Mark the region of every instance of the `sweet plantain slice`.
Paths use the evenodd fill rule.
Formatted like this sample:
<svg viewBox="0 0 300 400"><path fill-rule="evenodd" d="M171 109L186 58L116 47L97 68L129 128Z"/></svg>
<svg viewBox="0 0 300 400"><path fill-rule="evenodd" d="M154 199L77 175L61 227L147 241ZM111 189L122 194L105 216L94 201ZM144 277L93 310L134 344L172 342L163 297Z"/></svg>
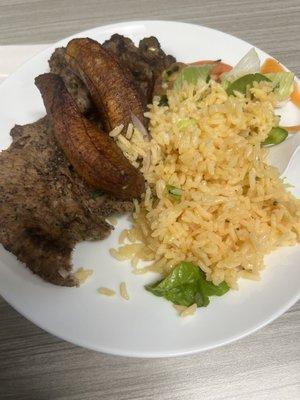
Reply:
<svg viewBox="0 0 300 400"><path fill-rule="evenodd" d="M145 125L144 108L140 95L135 86L129 71L122 66L116 57L103 48L101 44L89 38L72 39L67 45L65 58L71 68L85 83L90 93L94 103L98 111L102 117L104 126L108 132L117 126L123 124L126 130L129 123L132 122L132 113Z"/></svg>
<svg viewBox="0 0 300 400"><path fill-rule="evenodd" d="M98 130L94 124L82 116L75 102L67 90L62 79L57 75L51 73L47 73L36 77L35 83L42 95L46 110L54 131L54 135L69 161L80 176L92 187L106 191L121 199L132 199L140 196L144 189L144 177L129 162L111 138L105 133Z"/></svg>

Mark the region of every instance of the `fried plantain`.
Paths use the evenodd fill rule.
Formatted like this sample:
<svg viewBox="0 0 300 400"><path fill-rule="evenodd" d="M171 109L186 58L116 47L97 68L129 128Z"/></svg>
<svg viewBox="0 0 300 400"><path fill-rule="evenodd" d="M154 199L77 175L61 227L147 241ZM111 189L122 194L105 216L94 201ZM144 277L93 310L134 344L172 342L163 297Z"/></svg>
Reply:
<svg viewBox="0 0 300 400"><path fill-rule="evenodd" d="M144 179L137 169L132 166L112 139L106 133L99 131L93 123L81 115L80 110L71 96L68 92L62 79L57 75L51 73L47 73L39 76L35 79L35 83L42 95L46 110L54 131L55 136L60 146L63 150L67 158L79 175L92 187L101 189L121 199L130 199L139 197L144 190Z"/></svg>
<svg viewBox="0 0 300 400"><path fill-rule="evenodd" d="M145 111L141 97L135 85L131 73L119 61L115 55L109 52L99 43L89 38L72 39L67 45L65 58L70 67L84 82L88 88L95 105L102 118L105 130L109 131L122 124L124 125L124 132L132 119L132 113L146 126L146 121L144 115Z"/></svg>

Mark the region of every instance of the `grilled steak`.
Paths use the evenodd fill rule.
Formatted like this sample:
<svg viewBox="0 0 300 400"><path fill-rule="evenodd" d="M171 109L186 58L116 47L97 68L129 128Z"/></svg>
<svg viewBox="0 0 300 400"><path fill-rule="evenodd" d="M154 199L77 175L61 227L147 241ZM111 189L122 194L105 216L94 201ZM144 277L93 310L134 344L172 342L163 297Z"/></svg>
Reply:
<svg viewBox="0 0 300 400"><path fill-rule="evenodd" d="M163 51L158 41L155 37L146 38L140 41L139 48L135 46L131 39L115 33L111 38L103 43L104 48L117 56L119 61L131 72L134 78L135 84L140 91L144 105L148 104L152 99L152 94L155 81L160 74L173 63L177 60L172 55L166 55ZM92 113L93 105L88 91L81 79L77 76L73 72L66 62L65 57L65 48L57 48L52 55L49 62L51 72L58 74L62 77L70 93L77 102L79 107L84 114Z"/></svg>
<svg viewBox="0 0 300 400"><path fill-rule="evenodd" d="M132 202L115 199L106 194L94 197L92 188L85 183L73 168L58 145L47 116L34 123L23 126L15 126L11 132L13 141L10 147L0 153L0 243L36 274L51 283L66 286L75 286L80 283L72 273L71 254L76 243L85 240L103 239L108 236L112 228L104 219L114 213L123 213L132 210ZM151 100L154 82L164 69L175 61L174 57L165 55L156 38L143 39L137 48L131 40L120 35L114 35L102 45L107 51L114 54L125 69L131 71L136 85L142 94L143 107ZM102 126L88 90L82 80L71 70L66 61L65 48L57 48L49 60L51 72L60 75L82 114L95 121Z"/></svg>
<svg viewBox="0 0 300 400"><path fill-rule="evenodd" d="M103 43L103 47L115 54L132 73L138 85L146 103L150 103L152 100L153 89L156 78L176 60L173 56L165 54L160 45L159 41L154 37L145 38L141 40L138 47L135 46L131 39L115 33L111 38Z"/></svg>
<svg viewBox="0 0 300 400"><path fill-rule="evenodd" d="M0 241L6 249L13 253L35 273L51 283L68 286L73 286L78 284L77 280L69 273L71 269L70 256L75 243L84 240L102 239L108 236L112 228L104 219L108 216L115 213L122 213L132 209L131 203L114 199L104 195L92 199L92 189L86 186L68 162L62 151L58 147L46 117L34 123L23 126L15 126L11 133L13 142L9 148L0 153Z"/></svg>

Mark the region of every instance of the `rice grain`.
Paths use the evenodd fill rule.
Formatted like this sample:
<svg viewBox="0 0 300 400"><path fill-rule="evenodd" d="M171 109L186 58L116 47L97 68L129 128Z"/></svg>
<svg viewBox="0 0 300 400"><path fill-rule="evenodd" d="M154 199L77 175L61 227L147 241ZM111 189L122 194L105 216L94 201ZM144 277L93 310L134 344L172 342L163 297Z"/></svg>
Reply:
<svg viewBox="0 0 300 400"><path fill-rule="evenodd" d="M129 300L129 295L127 290L127 286L125 282L121 282L120 285L120 293L121 297L125 299L125 300Z"/></svg>
<svg viewBox="0 0 300 400"><path fill-rule="evenodd" d="M115 291L109 288L103 287L101 287L97 289L97 292L102 295L104 295L110 297L114 296L116 293Z"/></svg>

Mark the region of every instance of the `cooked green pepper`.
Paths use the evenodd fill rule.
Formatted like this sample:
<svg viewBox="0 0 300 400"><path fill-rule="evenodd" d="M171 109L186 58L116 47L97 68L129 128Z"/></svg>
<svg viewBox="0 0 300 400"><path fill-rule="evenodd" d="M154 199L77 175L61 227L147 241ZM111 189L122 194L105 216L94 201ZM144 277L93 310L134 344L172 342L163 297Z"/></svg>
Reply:
<svg viewBox="0 0 300 400"><path fill-rule="evenodd" d="M259 73L254 73L256 74L249 74L241 77L236 80L230 84L229 85L226 90L228 95L234 95L234 92L237 91L243 94L246 94L247 87L253 87L254 82L259 82L264 81L271 82L271 80L264 75L263 75Z"/></svg>
<svg viewBox="0 0 300 400"><path fill-rule="evenodd" d="M268 136L264 142L261 143L264 145L276 145L282 142L287 138L288 134L288 133L285 129L278 127L273 127L269 133Z"/></svg>
<svg viewBox="0 0 300 400"><path fill-rule="evenodd" d="M187 127L192 125L196 126L196 120L193 118L186 118L184 119L180 119L176 124L177 128L181 130L187 128Z"/></svg>
<svg viewBox="0 0 300 400"><path fill-rule="evenodd" d="M166 185L166 188L170 195L179 200L180 199L182 194L183 194L183 190L172 185Z"/></svg>

